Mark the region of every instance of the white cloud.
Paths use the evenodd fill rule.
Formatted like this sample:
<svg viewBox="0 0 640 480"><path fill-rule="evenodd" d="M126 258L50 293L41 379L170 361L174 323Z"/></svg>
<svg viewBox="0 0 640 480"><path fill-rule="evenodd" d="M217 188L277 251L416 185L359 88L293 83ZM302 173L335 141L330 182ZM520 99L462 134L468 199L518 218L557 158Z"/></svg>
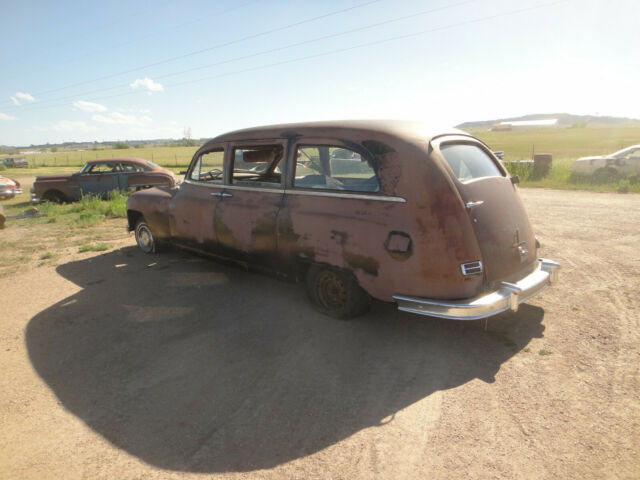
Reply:
<svg viewBox="0 0 640 480"><path fill-rule="evenodd" d="M163 91L164 87L159 83L154 81L148 77L143 77L145 78L140 78L131 83L130 86L133 89L142 88L146 89L150 92L156 92Z"/></svg>
<svg viewBox="0 0 640 480"><path fill-rule="evenodd" d="M11 96L10 98L14 105L18 106L21 105L20 103L15 97Z"/></svg>
<svg viewBox="0 0 640 480"><path fill-rule="evenodd" d="M29 102L33 102L36 100L35 99L31 94L22 92L18 92L14 95L20 100L21 100Z"/></svg>
<svg viewBox="0 0 640 480"><path fill-rule="evenodd" d="M0 112L0 120L13 120L16 118L14 117L4 113Z"/></svg>
<svg viewBox="0 0 640 480"><path fill-rule="evenodd" d="M100 114L96 114L92 116L93 120L101 123L112 124L124 125L131 126L142 126L146 125L151 122L152 119L149 116L145 115L138 117L134 115L129 115L123 114L119 112L112 112L105 115Z"/></svg>
<svg viewBox="0 0 640 480"><path fill-rule="evenodd" d="M81 110L88 112L103 112L109 109L101 104L85 101L80 100L73 102L73 106Z"/></svg>

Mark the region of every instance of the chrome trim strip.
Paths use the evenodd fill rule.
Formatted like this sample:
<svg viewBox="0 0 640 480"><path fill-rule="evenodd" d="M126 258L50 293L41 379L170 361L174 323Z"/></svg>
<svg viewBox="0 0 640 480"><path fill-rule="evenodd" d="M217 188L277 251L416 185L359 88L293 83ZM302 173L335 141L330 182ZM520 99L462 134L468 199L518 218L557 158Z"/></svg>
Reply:
<svg viewBox="0 0 640 480"><path fill-rule="evenodd" d="M461 300L443 300L409 297L398 295L392 296L397 303L399 310L417 314L448 319L465 320L475 320L488 317L509 310L516 312L519 305L536 295L547 287L556 283L558 278L558 271L561 267L559 263L546 259L539 259L538 269L515 283L502 282L497 290L474 298Z"/></svg>
<svg viewBox="0 0 640 480"><path fill-rule="evenodd" d="M314 192L316 191L298 190L286 190L287 194L305 195L326 197L343 198L379 201L401 203L407 203L406 199L401 197L393 196L370 195L364 194L340 193L322 191Z"/></svg>
<svg viewBox="0 0 640 480"><path fill-rule="evenodd" d="M329 192L323 191L315 191L275 188L256 186L227 185L223 184L209 184L205 182L197 182L186 178L183 182L189 184L230 190L257 191L271 193L314 196L368 200L402 203L408 203L405 198L394 196L369 195L363 194Z"/></svg>
<svg viewBox="0 0 640 480"><path fill-rule="evenodd" d="M285 190L281 188L276 188L256 186L231 185L222 185L223 189L233 190L248 191L254 191L258 190L261 192L273 193L284 194Z"/></svg>

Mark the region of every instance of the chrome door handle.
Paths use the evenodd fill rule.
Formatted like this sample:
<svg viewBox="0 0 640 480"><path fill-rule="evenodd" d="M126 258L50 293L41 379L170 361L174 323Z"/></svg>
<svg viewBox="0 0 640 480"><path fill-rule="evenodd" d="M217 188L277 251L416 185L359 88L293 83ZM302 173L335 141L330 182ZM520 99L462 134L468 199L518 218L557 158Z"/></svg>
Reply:
<svg viewBox="0 0 640 480"><path fill-rule="evenodd" d="M228 197L232 197L232 194L225 192L214 192L210 194L212 195L211 196L221 197L225 198Z"/></svg>
<svg viewBox="0 0 640 480"><path fill-rule="evenodd" d="M472 201L468 202L465 204L466 208L470 210L474 208L483 204L485 202L481 200L478 201Z"/></svg>

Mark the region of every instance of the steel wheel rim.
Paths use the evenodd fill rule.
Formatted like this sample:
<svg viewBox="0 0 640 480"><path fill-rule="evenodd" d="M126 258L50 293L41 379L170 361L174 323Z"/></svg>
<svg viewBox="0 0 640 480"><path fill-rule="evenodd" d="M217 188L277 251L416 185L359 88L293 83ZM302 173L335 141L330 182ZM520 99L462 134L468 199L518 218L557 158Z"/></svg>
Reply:
<svg viewBox="0 0 640 480"><path fill-rule="evenodd" d="M138 227L137 242L140 248L145 252L151 252L153 245L153 237L151 232L149 228L145 225Z"/></svg>
<svg viewBox="0 0 640 480"><path fill-rule="evenodd" d="M326 271L319 274L316 281L316 289L317 297L324 308L331 310L338 310L344 308L347 304L348 298L346 285L340 276L334 272Z"/></svg>

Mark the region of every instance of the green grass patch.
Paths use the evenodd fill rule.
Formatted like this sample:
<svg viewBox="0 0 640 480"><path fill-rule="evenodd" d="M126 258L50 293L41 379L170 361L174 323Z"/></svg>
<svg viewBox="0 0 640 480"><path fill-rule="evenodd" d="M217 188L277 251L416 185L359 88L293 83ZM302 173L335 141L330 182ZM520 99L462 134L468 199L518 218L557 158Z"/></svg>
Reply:
<svg viewBox="0 0 640 480"><path fill-rule="evenodd" d="M547 349L542 349L537 353L542 356L547 356L552 354L553 352Z"/></svg>
<svg viewBox="0 0 640 480"><path fill-rule="evenodd" d="M98 252L109 250L111 247L108 245L104 243L100 243L96 244L88 244L80 246L78 250L79 253L89 252L93 251Z"/></svg>
<svg viewBox="0 0 640 480"><path fill-rule="evenodd" d="M101 223L107 219L114 218L126 218L126 208L127 194L117 191L112 191L106 200L95 196L86 196L77 202L65 204L57 204L49 202L43 202L37 206L39 212L43 216L25 219L26 221L36 223L56 223L60 222L80 226L89 226ZM7 209L12 215L19 214L28 205L20 204L16 204Z"/></svg>
<svg viewBox="0 0 640 480"><path fill-rule="evenodd" d="M44 260L49 259L53 257L53 254L50 252L46 252L40 256L40 260Z"/></svg>

